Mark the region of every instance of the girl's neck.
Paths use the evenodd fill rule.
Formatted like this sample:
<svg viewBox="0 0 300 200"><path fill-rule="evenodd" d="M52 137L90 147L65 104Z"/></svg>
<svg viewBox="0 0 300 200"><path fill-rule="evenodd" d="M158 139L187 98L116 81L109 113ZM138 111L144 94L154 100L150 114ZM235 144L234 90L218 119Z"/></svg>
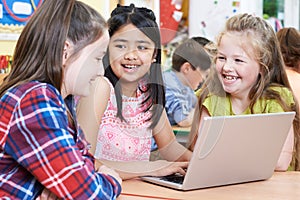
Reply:
<svg viewBox="0 0 300 200"><path fill-rule="evenodd" d="M66 90L66 89L64 82L61 88L61 94L64 100L68 95L68 94Z"/></svg>
<svg viewBox="0 0 300 200"><path fill-rule="evenodd" d="M250 104L250 101L248 97L241 97L243 98L234 97L230 96L231 103L232 107L232 110L234 114L241 114L247 109Z"/></svg>
<svg viewBox="0 0 300 200"><path fill-rule="evenodd" d="M137 95L138 84L137 82L133 83L125 82L127 83L121 83L122 93L124 96L131 97L136 97Z"/></svg>

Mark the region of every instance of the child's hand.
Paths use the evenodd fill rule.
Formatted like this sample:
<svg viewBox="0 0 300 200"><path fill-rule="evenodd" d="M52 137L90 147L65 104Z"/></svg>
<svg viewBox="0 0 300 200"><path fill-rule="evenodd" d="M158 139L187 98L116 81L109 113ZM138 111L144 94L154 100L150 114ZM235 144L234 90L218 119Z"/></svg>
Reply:
<svg viewBox="0 0 300 200"><path fill-rule="evenodd" d="M118 173L114 170L104 165L102 165L98 168L98 172L106 174L112 176L118 181L120 185L122 184L122 180Z"/></svg>
<svg viewBox="0 0 300 200"><path fill-rule="evenodd" d="M40 196L36 198L38 199L35 200L56 200L60 198L56 197L56 195L49 190L45 188L42 192Z"/></svg>
<svg viewBox="0 0 300 200"><path fill-rule="evenodd" d="M155 161L155 165L160 165L161 167L154 171L153 170L153 175L156 176L164 176L176 173L181 173L179 174L185 175L187 167L188 167L189 162L170 162L163 160L157 160L159 161Z"/></svg>

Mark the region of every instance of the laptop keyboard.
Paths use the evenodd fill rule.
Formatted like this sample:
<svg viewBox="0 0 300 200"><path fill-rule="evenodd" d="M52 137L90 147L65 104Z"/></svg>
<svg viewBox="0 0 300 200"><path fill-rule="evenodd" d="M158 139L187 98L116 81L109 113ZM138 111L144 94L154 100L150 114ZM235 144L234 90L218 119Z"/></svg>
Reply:
<svg viewBox="0 0 300 200"><path fill-rule="evenodd" d="M179 174L171 174L173 175L169 175L161 177L162 180L175 183L180 184L182 184L184 179L184 176Z"/></svg>

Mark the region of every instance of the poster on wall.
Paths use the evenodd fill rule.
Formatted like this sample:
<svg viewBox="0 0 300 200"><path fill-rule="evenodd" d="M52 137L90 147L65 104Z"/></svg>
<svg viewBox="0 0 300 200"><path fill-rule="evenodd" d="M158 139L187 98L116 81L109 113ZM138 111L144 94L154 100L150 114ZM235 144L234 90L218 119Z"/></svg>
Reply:
<svg viewBox="0 0 300 200"><path fill-rule="evenodd" d="M43 0L0 0L0 40L17 40L20 33L25 25L33 14L39 7L42 4Z"/></svg>

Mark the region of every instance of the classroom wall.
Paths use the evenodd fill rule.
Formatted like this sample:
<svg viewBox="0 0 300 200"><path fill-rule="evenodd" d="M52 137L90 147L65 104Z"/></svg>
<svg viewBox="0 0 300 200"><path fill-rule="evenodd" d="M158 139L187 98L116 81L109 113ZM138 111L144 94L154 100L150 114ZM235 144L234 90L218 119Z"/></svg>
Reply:
<svg viewBox="0 0 300 200"><path fill-rule="evenodd" d="M227 0L209 1L204 5L204 1L194 0L190 0L189 15L189 37L198 36L203 36L213 41L215 40L216 35L220 32L228 18L238 13L245 13L243 12L254 14L258 16L262 16L263 10L263 0L254 0L250 1L246 0Z"/></svg>
<svg viewBox="0 0 300 200"><path fill-rule="evenodd" d="M204 0L190 0L189 15L189 37L198 36L198 35L206 37L212 40L215 40L215 37L219 32L222 28L227 18L237 13L250 13L258 16L262 16L263 12L263 0L223 0L207 1L204 5ZM284 0L284 27L294 27L300 31L300 4L299 0Z"/></svg>
<svg viewBox="0 0 300 200"><path fill-rule="evenodd" d="M189 31L190 37L196 35L200 35L208 37L210 39L214 40L215 35L220 29L222 25L226 18L233 14L237 12L247 12L254 13L258 15L262 14L262 0L255 0L251 1L245 0L222 0L214 1L194 0L189 0L192 5L190 5L189 15L193 17L189 17ZM116 5L119 2L127 4L133 2L138 4L141 2L144 4L149 4L150 0L109 0L111 1L103 0L80 0L86 3L93 7L102 14L105 19L108 19L111 11ZM291 26L300 29L300 24L299 17L294 17L299 15L300 9L300 5L299 0L285 0L285 26ZM0 55L12 55L13 53L17 38L13 40L0 40ZM159 19L159 0L153 0L152 3L158 19Z"/></svg>
<svg viewBox="0 0 300 200"><path fill-rule="evenodd" d="M111 9L117 4L118 0L109 0L111 1L103 0L82 0L80 1L84 2L93 7L99 12L102 14L105 19L108 19ZM0 40L0 55L12 55L16 44L16 39L10 40ZM11 37L14 38L16 37Z"/></svg>
<svg viewBox="0 0 300 200"><path fill-rule="evenodd" d="M300 4L299 0L285 0L284 12L285 16L284 21L285 27L293 27L299 30L300 30L300 18L295 16L300 16Z"/></svg>

